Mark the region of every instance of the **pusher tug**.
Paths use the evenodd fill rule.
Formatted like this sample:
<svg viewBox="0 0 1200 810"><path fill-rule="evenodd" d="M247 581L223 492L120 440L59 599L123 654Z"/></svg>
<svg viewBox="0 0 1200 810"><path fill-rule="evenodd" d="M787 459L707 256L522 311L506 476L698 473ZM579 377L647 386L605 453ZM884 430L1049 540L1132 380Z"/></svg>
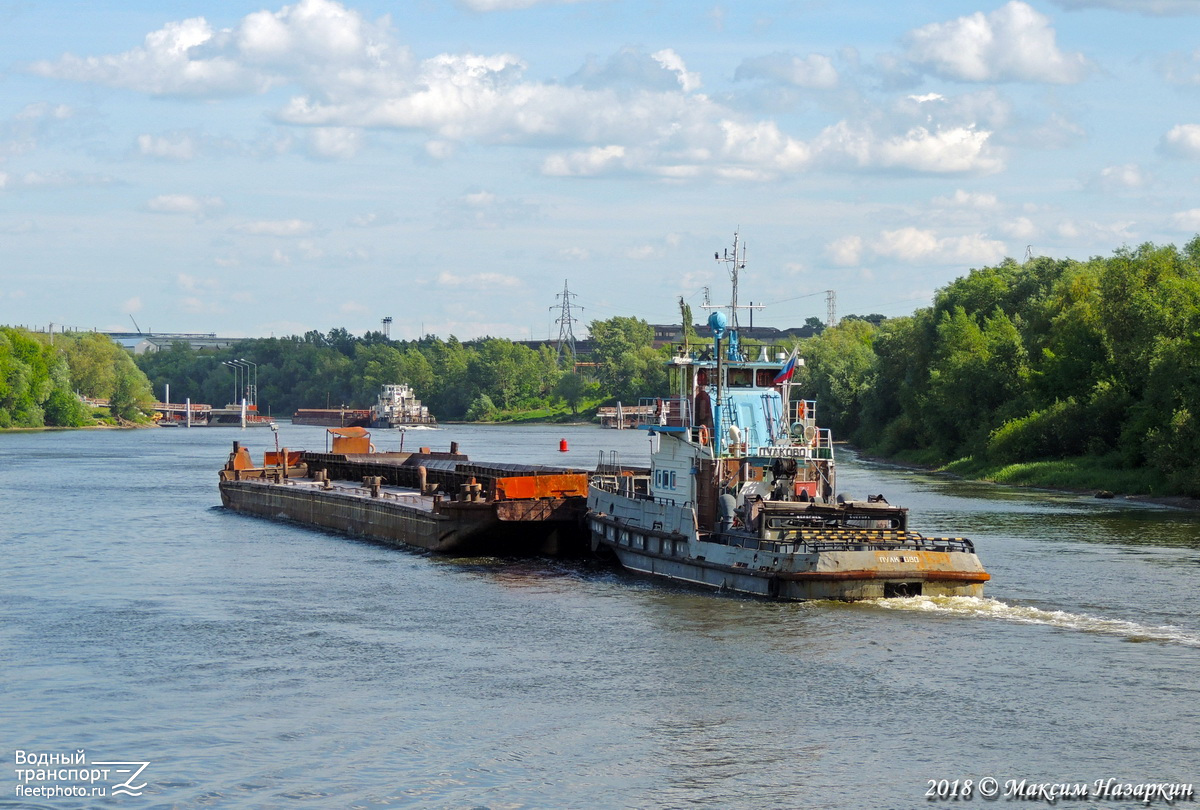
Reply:
<svg viewBox="0 0 1200 810"><path fill-rule="evenodd" d="M737 325L737 273L745 265L736 237L730 262L734 289L728 316L715 307L708 321L716 342L711 357L696 357L684 348L669 363L672 396L655 402L647 429L651 438L651 468L624 468L613 453L603 459L589 485L588 517L593 549L611 551L629 570L719 589L788 600L855 600L923 595L982 596L986 574L969 539L954 537L927 537L907 529L908 511L877 496L861 501L836 496L834 448L830 431L818 425L816 400L790 401L792 373L803 361L795 356L770 358L765 347L758 360L747 360L739 345Z"/></svg>

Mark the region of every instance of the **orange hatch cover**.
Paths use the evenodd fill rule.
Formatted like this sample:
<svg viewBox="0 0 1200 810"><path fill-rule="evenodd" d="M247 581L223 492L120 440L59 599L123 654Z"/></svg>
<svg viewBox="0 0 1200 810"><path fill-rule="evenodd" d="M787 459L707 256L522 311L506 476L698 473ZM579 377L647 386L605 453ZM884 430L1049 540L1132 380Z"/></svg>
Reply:
<svg viewBox="0 0 1200 810"><path fill-rule="evenodd" d="M587 496L588 474L557 474L500 478L495 479L496 500L509 500L577 496Z"/></svg>
<svg viewBox="0 0 1200 810"><path fill-rule="evenodd" d="M264 467L271 467L279 465L279 456L282 455L282 451L278 452L274 451L266 451L264 454ZM299 450L287 450L287 467L293 467L298 466L303 452Z"/></svg>

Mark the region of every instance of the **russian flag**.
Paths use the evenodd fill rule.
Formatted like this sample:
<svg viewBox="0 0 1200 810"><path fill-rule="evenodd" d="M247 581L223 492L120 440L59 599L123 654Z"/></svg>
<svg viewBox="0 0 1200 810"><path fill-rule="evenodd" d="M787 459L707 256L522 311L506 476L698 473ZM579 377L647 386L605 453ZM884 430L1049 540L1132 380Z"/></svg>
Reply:
<svg viewBox="0 0 1200 810"><path fill-rule="evenodd" d="M772 384L779 384L790 380L794 373L797 361L797 354L794 349L788 361L775 377Z"/></svg>

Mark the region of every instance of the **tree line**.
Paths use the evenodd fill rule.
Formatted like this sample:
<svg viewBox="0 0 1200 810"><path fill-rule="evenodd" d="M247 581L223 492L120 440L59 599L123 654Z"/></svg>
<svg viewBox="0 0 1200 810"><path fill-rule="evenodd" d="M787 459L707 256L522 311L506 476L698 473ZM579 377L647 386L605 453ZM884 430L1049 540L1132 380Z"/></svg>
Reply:
<svg viewBox="0 0 1200 810"><path fill-rule="evenodd" d="M195 350L185 343L175 343L170 349L141 355L137 362L153 383L155 393L161 396L169 383L173 399L221 405L240 399L238 374L223 362L242 360L252 365L257 381L260 412L289 417L297 408L366 408L372 405L384 384L407 383L438 419L484 421L523 414L542 417L575 416L610 398L634 403L640 397L658 396L665 384L665 351L652 349L653 327L640 319L616 317L590 324L594 351L576 374L574 358L559 358L555 349L545 344L537 348L495 337L466 341L429 336L411 341L390 340L378 331L358 337L339 327L326 333L310 331L301 336L245 340L223 350Z"/></svg>
<svg viewBox="0 0 1200 810"><path fill-rule="evenodd" d="M1108 468L1135 471L1155 487L1200 497L1200 243L1200 236L1183 247L1146 245L1083 261L1045 257L975 269L937 292L932 306L900 318L846 316L841 323L801 342L800 390L818 399L822 422L853 443L877 454L936 464L967 458L995 464L1087 458ZM407 382L440 420L496 420L525 415L535 418L574 417L606 401L632 402L666 394L665 363L671 349L653 349L653 328L641 319L617 317L589 324L594 351L588 358L558 358L554 350L490 337L467 341L427 336L411 341L392 341L377 331L358 337L340 329L281 338L249 339L222 350L193 350L185 344L134 358L102 334L45 335L0 327L0 427L87 424L93 416L75 394L111 399L113 414L136 420L168 383L175 399L222 405L238 398L235 372L222 361L243 360L256 365L260 410L284 417L301 407L370 407L383 384Z"/></svg>
<svg viewBox="0 0 1200 810"><path fill-rule="evenodd" d="M77 427L108 423L145 421L148 409L153 400L149 381L135 364L131 355L105 335L93 332L49 334L30 332L20 328L0 327L0 428ZM107 411L99 414L83 402L80 396L110 401Z"/></svg>
<svg viewBox="0 0 1200 810"><path fill-rule="evenodd" d="M846 321L801 345L807 364L801 378L819 398L827 421L852 443L883 455L937 463L968 457L997 464L1082 457L1114 468L1145 471L1147 485L1160 481L1167 491L1200 497L1200 240L1199 236L1182 248L1147 244L1083 261L1040 258L975 269L938 292L931 307L877 324L861 320Z"/></svg>

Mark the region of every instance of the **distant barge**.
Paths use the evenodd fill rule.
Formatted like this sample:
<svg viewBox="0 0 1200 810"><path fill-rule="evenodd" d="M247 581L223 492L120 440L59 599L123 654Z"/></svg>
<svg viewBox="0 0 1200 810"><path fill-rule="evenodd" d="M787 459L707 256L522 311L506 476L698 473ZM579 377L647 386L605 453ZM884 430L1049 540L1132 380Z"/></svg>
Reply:
<svg viewBox="0 0 1200 810"><path fill-rule="evenodd" d="M576 557L590 552L585 518L588 475L568 469L526 465L473 463L452 444L450 453L431 452L427 447L416 453L370 453L370 435L362 428L330 429L334 436L332 452L282 450L265 453L261 467L253 464L248 451L237 442L220 476L219 487L224 507L267 518L280 518L367 537L384 543L458 555L516 556L533 555Z"/></svg>
<svg viewBox="0 0 1200 810"><path fill-rule="evenodd" d="M436 426L437 420L415 395L411 387L405 384L383 385L375 405L370 409L335 408L313 409L297 409L292 417L293 424L335 427L399 428L417 426Z"/></svg>

